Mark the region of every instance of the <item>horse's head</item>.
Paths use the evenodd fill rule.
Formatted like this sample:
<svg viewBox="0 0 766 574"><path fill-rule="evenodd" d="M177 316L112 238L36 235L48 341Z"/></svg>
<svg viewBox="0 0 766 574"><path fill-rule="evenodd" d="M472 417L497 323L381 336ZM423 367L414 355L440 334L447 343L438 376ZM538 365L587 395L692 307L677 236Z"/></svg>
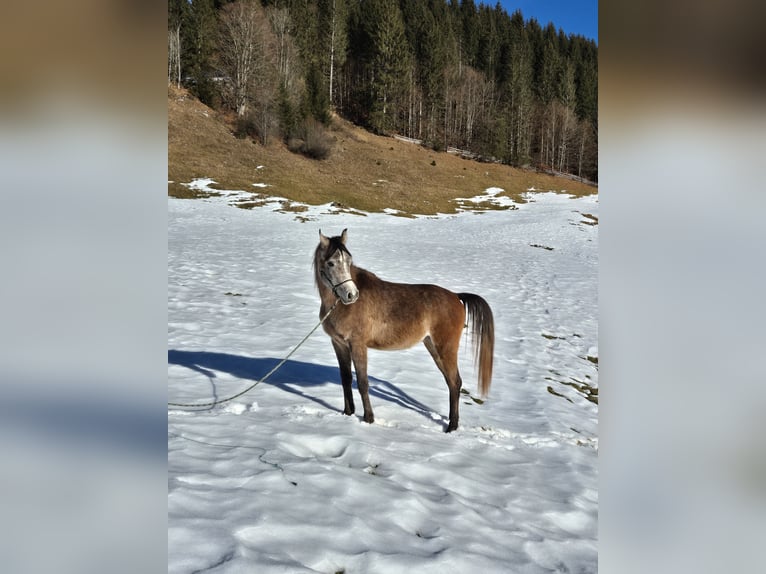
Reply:
<svg viewBox="0 0 766 574"><path fill-rule="evenodd" d="M353 303L359 298L359 291L353 280L351 271L352 263L352 256L345 246L347 235L347 229L344 229L340 236L328 237L319 232L320 240L315 257L315 265L317 276L317 282L321 282L330 289L346 306Z"/></svg>

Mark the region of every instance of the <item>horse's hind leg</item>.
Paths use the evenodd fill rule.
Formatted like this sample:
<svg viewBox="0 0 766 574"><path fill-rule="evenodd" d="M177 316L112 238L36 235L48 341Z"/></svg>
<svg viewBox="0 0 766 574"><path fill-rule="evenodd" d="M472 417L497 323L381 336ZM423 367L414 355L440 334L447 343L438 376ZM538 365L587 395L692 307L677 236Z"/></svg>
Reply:
<svg viewBox="0 0 766 574"><path fill-rule="evenodd" d="M459 415L459 398L462 381L458 370L457 353L459 341L455 344L441 344L437 345L429 335L423 341L437 366L444 376L449 389L450 406L449 415L449 422L446 432L450 432L458 429Z"/></svg>
<svg viewBox="0 0 766 574"><path fill-rule="evenodd" d="M349 346L332 340L333 345L339 365L344 396L344 414L351 415L355 413L355 408L352 391L352 366L351 352Z"/></svg>

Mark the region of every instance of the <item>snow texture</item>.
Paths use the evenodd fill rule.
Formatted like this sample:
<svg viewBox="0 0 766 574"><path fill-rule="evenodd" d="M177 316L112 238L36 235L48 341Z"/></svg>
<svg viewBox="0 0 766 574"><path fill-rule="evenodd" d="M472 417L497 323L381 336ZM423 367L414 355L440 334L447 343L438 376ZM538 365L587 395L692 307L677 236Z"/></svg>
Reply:
<svg viewBox="0 0 766 574"><path fill-rule="evenodd" d="M448 387L423 346L404 351L369 352L370 393L376 419L372 426L361 422L361 402L355 387L356 416L345 416L338 368L329 339L320 328L272 377L238 399L210 409L168 409L168 573L340 573L595 572L597 568L598 349L597 314L598 198L530 192L518 209L411 218L380 214L355 215L322 205L297 214L280 211L279 198L249 211L230 206L237 196L219 192L218 196L194 200L169 199L168 326L169 402L206 402L234 395L262 377L318 323L319 303L310 266L319 231L332 236L347 227L355 263L390 281L438 284L456 292L475 292L488 300L495 317L495 371L488 400L476 402L476 380L469 340L461 343L460 368L464 383L459 430L447 435ZM476 201L497 195L491 188Z"/></svg>

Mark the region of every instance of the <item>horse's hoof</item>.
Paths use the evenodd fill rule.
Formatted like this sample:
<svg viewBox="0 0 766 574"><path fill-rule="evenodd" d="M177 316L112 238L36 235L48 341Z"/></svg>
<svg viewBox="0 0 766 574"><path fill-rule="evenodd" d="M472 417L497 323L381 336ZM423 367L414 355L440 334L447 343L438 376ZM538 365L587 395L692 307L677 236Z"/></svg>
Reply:
<svg viewBox="0 0 766 574"><path fill-rule="evenodd" d="M370 424L374 423L374 416L370 415L366 415L363 417L363 421L366 423Z"/></svg>
<svg viewBox="0 0 766 574"><path fill-rule="evenodd" d="M447 427L445 431L447 433L453 432L453 431L457 430L458 426L457 424L454 424L454 426L451 422Z"/></svg>
<svg viewBox="0 0 766 574"><path fill-rule="evenodd" d="M344 409L343 414L349 416L354 414L355 410L353 409Z"/></svg>

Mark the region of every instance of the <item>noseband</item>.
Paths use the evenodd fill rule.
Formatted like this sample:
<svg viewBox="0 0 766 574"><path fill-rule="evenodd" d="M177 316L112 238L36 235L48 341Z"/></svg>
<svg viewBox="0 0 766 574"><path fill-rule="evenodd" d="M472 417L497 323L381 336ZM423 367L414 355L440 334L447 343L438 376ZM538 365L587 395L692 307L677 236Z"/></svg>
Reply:
<svg viewBox="0 0 766 574"><path fill-rule="evenodd" d="M340 298L337 292L338 288L347 282L353 282L352 278L342 281L337 284L333 284L331 279L329 277L323 270L319 270L321 275L332 287L332 291L336 298Z"/></svg>

